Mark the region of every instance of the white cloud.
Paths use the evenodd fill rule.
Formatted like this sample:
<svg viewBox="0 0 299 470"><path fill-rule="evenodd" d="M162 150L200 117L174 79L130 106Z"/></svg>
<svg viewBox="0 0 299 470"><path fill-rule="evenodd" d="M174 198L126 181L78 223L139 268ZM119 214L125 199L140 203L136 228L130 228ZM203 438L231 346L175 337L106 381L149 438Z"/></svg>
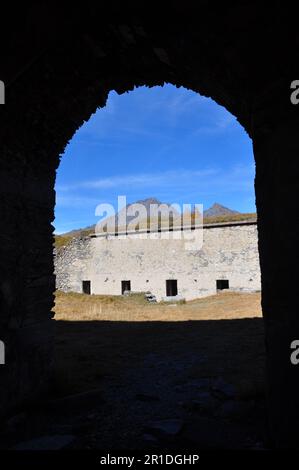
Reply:
<svg viewBox="0 0 299 470"><path fill-rule="evenodd" d="M79 189L102 189L142 187L154 187L173 186L180 184L184 181L187 182L194 178L205 178L217 173L220 171L213 168L192 171L190 170L177 170L154 173L128 174L129 175L116 175L109 177L93 180L77 182L67 185L62 185L57 187L57 193L66 192Z"/></svg>
<svg viewBox="0 0 299 470"><path fill-rule="evenodd" d="M96 198L74 195L70 194L66 195L62 195L58 189L56 189L56 206L60 208L74 208L78 209L82 208L86 208L86 206L95 206L100 203L105 201L100 200L100 198Z"/></svg>
<svg viewBox="0 0 299 470"><path fill-rule="evenodd" d="M154 173L147 173L120 175L91 180L75 182L67 185L58 186L57 191L58 197L57 204L66 206L71 204L77 207L101 202L91 197L83 197L77 196L78 192L82 193L87 190L104 191L111 196L111 192L120 194L127 190L128 193L142 191L146 189L150 190L152 196L156 192L165 190L175 193L189 192L201 194L206 194L237 191L245 191L252 190L254 177L254 165L241 165L239 164L222 171L220 168L212 167L201 170L190 170L180 169L169 171ZM69 193L77 193L74 197ZM101 200L103 197L103 193L101 193Z"/></svg>

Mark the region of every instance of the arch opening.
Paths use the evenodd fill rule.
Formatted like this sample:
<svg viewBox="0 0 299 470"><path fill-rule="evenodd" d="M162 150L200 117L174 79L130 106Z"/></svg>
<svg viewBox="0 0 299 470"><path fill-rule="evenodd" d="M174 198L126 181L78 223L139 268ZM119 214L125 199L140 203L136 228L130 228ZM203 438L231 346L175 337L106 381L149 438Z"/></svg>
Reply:
<svg viewBox="0 0 299 470"><path fill-rule="evenodd" d="M211 101L187 90L168 86L164 88L138 89L120 97L112 93L105 109L99 110L74 138L63 157L66 163L56 188L62 209L77 209L66 217L67 212L55 213L60 233L67 227L73 230L57 236L59 261L56 270L59 288L67 293L58 292L56 310L58 371L64 368L74 370L75 383L70 385L79 391L103 386L115 412L108 419L116 424L123 396L130 395L122 427L114 427L104 444L109 447L124 434L128 434L127 447L137 440L142 445L143 429L153 417L148 408L149 404L160 403L155 417L162 422L171 413L176 413L192 427L199 417L212 418L215 432L220 420L229 420L232 427L247 420L241 415L246 408L251 417L256 413L256 434L261 435L260 417L263 406L263 358L262 331L258 294L249 292L259 290L257 235L251 228L255 227L253 193L253 160L249 139L227 112ZM205 225L213 225L207 231L228 230L227 234L207 235L209 248L201 259L199 249L192 254L197 266L187 274L194 262L181 255L182 248L173 246L179 262L169 268L169 241L157 249L157 240L151 241L162 262L159 268L146 240L119 240L124 230L119 226L117 237L112 233L108 242L105 230L103 239L93 238L97 219L95 208L98 203L116 202L117 196L126 193L128 205L140 201L146 205L149 199L160 202L204 202L206 209L217 199L239 211L234 213L220 204L205 216ZM230 260L220 268L216 266L224 255L230 258L239 256L240 274L255 255L257 264L248 268L246 286L238 279ZM108 337L101 346L101 360L96 347L85 346L83 356L79 344L90 341L95 344L103 333ZM247 247L249 256L233 253L253 233L253 238ZM227 286L229 275L231 292L227 296L217 297L218 284ZM70 346L60 346L58 342L69 334L77 340ZM245 355L241 354L250 328L252 342ZM134 430L128 432L130 419L135 413L136 401L140 412L132 422ZM90 296L88 300L80 293L87 282ZM119 388L117 394L112 392L110 374ZM186 403L175 411L179 397L186 398ZM103 432L107 413L103 407L101 414ZM218 301L228 303L221 313L217 305ZM212 294L208 310L204 308L207 296ZM209 257L209 251L214 247L218 258ZM209 287L205 278L207 271L212 272ZM225 361L233 364L222 375ZM91 159L91 169L87 171L86 155ZM222 444L229 447L224 431ZM239 163L249 160L247 170ZM254 398L258 408L248 406ZM229 309L240 311L230 317ZM225 246L215 246L223 238ZM142 219L137 230L139 235L142 228ZM233 234L242 231L240 239ZM223 352L229 349L229 360ZM197 123L194 114L201 114ZM249 293L237 294L238 289ZM174 337L179 347L173 346ZM224 167L216 168L220 161ZM160 388L154 385L161 380ZM252 442L258 439L253 433ZM232 241L227 246L225 238ZM85 332L81 338L82 324Z"/></svg>
<svg viewBox="0 0 299 470"><path fill-rule="evenodd" d="M297 447L296 432L299 420L297 401L299 386L297 370L290 361L290 345L298 328L296 287L297 281L297 230L285 230L285 220L293 220L297 198L297 108L290 103L289 86L296 68L293 46L296 42L296 29L286 7L281 4L270 10L256 3L240 7L226 4L211 12L207 3L199 2L187 9L175 5L166 15L144 10L143 6L134 10L109 3L104 7L87 2L85 11L74 5L71 11L51 5L37 10L35 6L19 7L22 19L17 22L14 7L5 6L5 24L1 32L4 44L9 44L9 53L4 57L1 80L5 83L5 106L0 107L3 124L0 129L2 148L1 168L3 197L1 201L2 224L1 245L2 278L0 296L2 310L1 323L2 340L5 344L5 359L10 366L2 369L4 386L1 391L1 410L5 414L20 404L32 401L44 390L49 374L53 333L50 318L54 289L51 221L54 217L54 182L60 154L75 132L99 106L104 106L109 91L114 89L121 93L139 85L160 85L166 82L184 86L211 97L235 115L253 140L257 171L255 183L258 214L259 240L262 280L262 301L266 329L269 424L271 443L280 447ZM277 50L280 60L277 66Z"/></svg>

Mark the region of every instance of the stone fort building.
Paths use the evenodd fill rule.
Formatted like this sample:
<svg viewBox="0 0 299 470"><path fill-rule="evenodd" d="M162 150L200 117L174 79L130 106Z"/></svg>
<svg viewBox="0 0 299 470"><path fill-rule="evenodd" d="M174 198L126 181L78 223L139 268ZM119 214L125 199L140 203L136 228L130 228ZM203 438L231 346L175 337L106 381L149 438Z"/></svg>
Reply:
<svg viewBox="0 0 299 470"><path fill-rule="evenodd" d="M75 238L66 246L57 252L55 265L57 288L63 291L84 292L88 294L120 295L127 291L152 293L160 301L175 297L190 300L200 297L215 294L218 290L229 289L235 291L260 291L260 275L256 221L208 224L189 232L189 236L194 233L195 240L198 235L198 240L190 250L184 231L180 228L150 231L142 230L133 232L103 233L82 238ZM202 240L202 246L200 246L200 235Z"/></svg>

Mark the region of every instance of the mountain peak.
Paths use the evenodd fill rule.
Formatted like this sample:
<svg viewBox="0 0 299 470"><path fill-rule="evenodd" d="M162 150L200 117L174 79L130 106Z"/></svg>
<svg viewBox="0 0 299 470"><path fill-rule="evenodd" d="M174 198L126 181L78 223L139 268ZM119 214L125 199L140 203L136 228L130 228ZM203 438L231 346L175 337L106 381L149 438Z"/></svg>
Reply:
<svg viewBox="0 0 299 470"><path fill-rule="evenodd" d="M216 202L209 208L210 209L204 210L203 216L204 214L204 217L210 217L221 216L226 215L239 214L239 212L228 208Z"/></svg>
<svg viewBox="0 0 299 470"><path fill-rule="evenodd" d="M144 199L136 201L137 202L127 204L127 207L134 206L135 204L139 204L143 205L146 209L148 212L150 208L150 205L157 204L155 205L159 205L164 204L156 198L154 197L150 197L145 199Z"/></svg>
<svg viewBox="0 0 299 470"><path fill-rule="evenodd" d="M145 204L161 204L161 200L160 202L157 198L153 197L150 197L148 198L136 201L136 203Z"/></svg>

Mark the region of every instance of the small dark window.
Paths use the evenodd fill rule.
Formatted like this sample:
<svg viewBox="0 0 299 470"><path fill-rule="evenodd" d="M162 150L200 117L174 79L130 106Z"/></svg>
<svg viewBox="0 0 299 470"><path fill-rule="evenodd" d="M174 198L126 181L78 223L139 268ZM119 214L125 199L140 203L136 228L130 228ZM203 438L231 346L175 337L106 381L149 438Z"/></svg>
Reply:
<svg viewBox="0 0 299 470"><path fill-rule="evenodd" d="M176 296L178 293L177 284L177 280L166 280L166 296Z"/></svg>
<svg viewBox="0 0 299 470"><path fill-rule="evenodd" d="M216 280L216 286L217 290L220 290L229 289L229 280Z"/></svg>
<svg viewBox="0 0 299 470"><path fill-rule="evenodd" d="M131 281L129 280L124 280L122 281L121 282L121 289L122 295L123 295L125 291L131 291Z"/></svg>
<svg viewBox="0 0 299 470"><path fill-rule="evenodd" d="M91 282L89 280L85 280L83 281L82 282L82 291L85 295L86 294L90 295L91 293Z"/></svg>

